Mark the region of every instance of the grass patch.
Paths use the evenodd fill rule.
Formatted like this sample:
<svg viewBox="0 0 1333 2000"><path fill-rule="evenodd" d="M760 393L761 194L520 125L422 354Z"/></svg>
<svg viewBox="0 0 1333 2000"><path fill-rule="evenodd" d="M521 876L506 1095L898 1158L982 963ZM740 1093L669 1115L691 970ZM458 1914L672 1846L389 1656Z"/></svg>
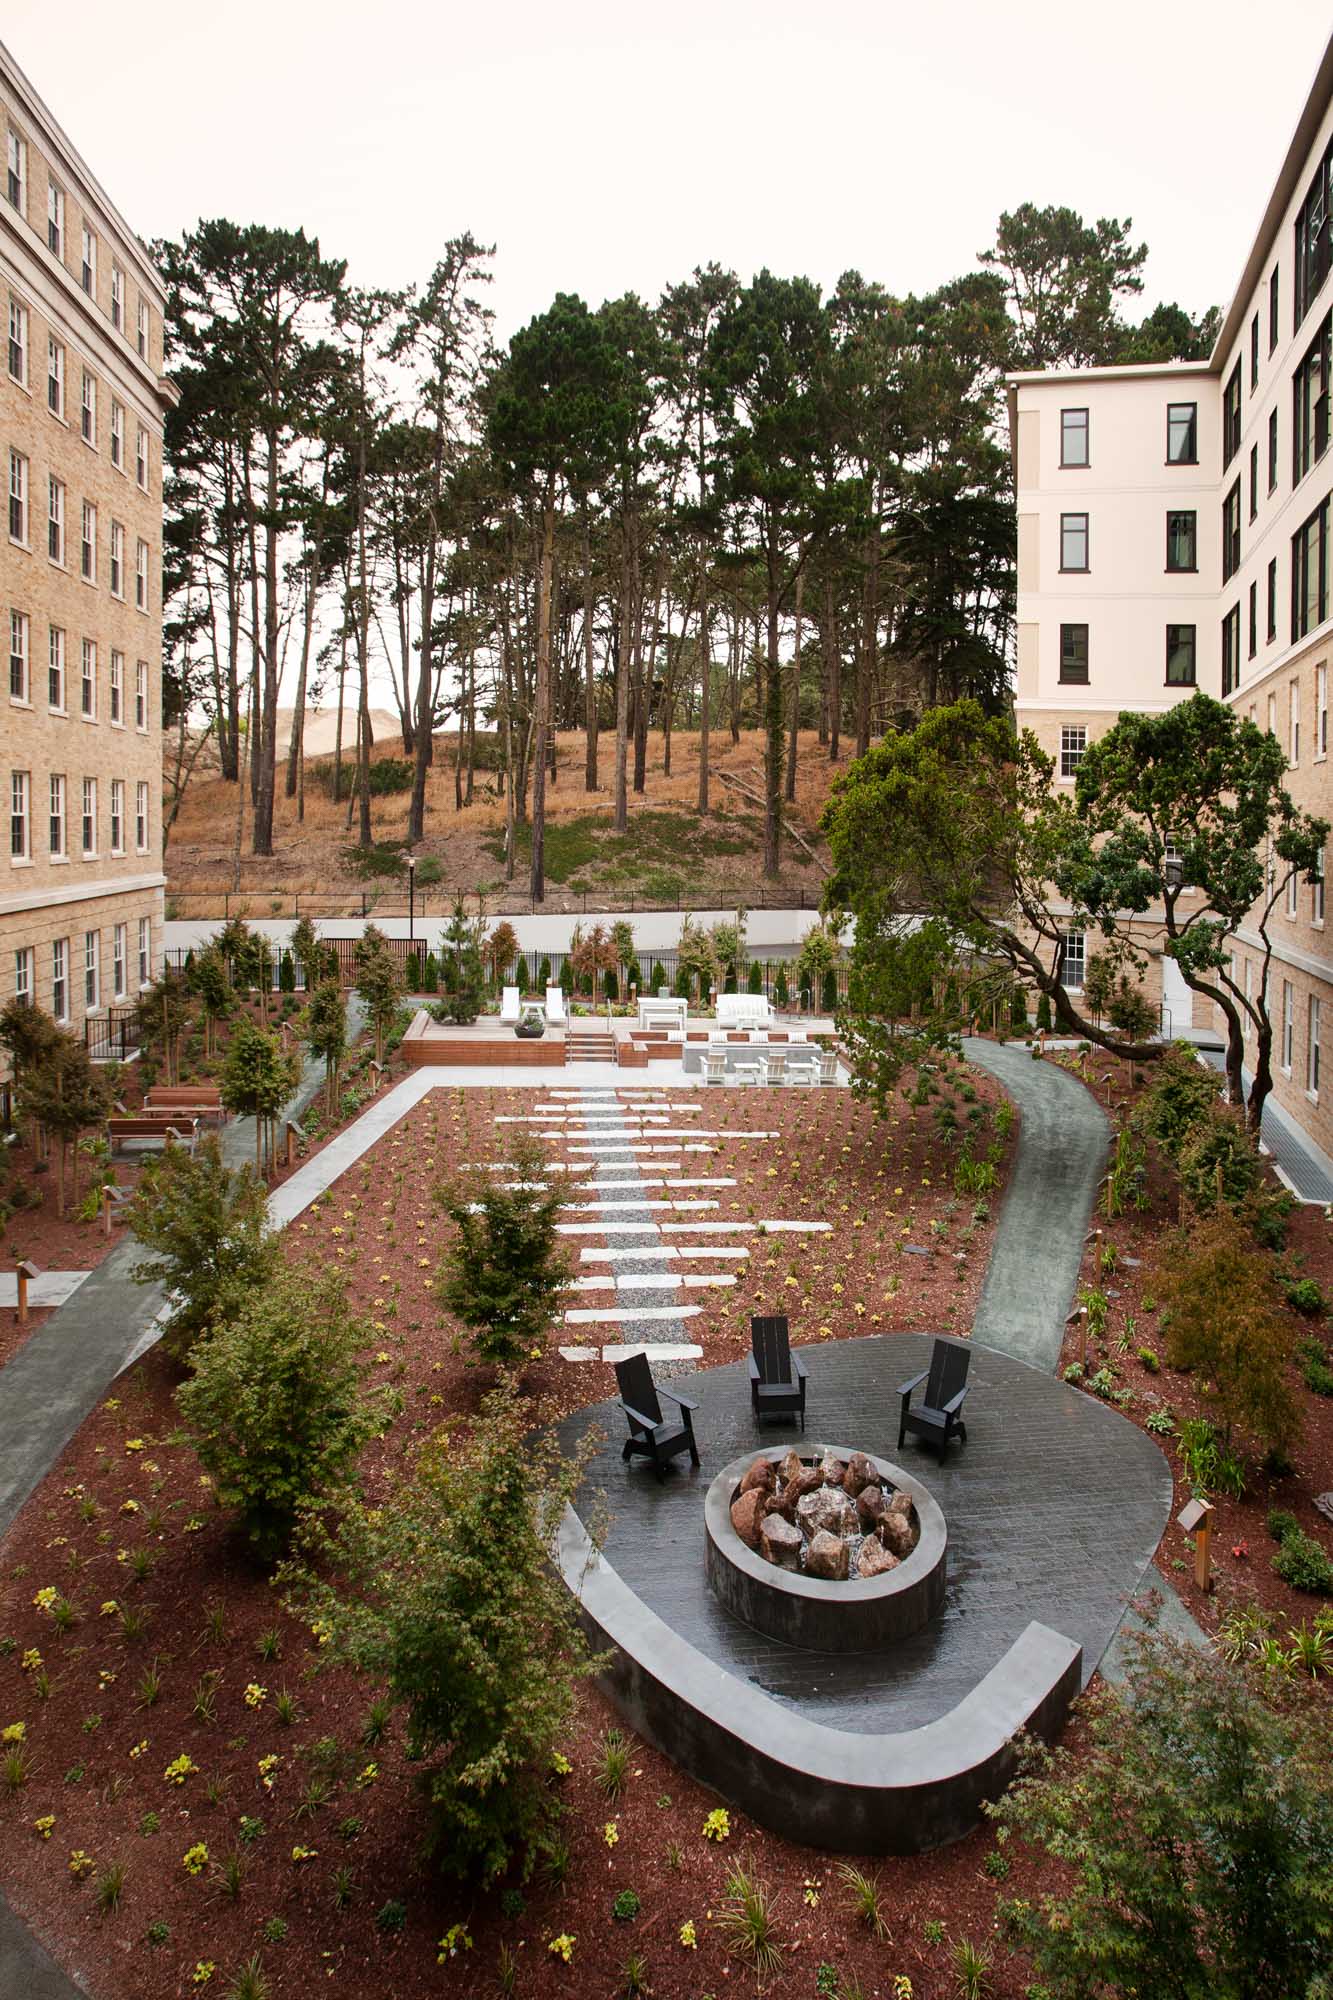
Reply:
<svg viewBox="0 0 1333 2000"><path fill-rule="evenodd" d="M697 866L721 856L751 854L757 850L754 837L734 823L712 816L702 823L694 815L647 808L634 814L624 835L609 830L603 817L591 814L547 822L545 837L545 874L552 884L590 889L597 887L634 887L658 900L675 900L681 893L686 879L664 864ZM531 859L531 827L516 829L516 855L520 863ZM486 840L487 851L500 861L504 854L502 831Z"/></svg>

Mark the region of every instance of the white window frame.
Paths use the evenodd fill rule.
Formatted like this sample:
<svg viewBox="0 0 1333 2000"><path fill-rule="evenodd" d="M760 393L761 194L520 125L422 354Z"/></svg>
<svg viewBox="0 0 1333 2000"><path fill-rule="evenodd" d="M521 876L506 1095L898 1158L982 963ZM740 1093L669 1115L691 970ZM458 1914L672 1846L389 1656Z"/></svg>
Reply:
<svg viewBox="0 0 1333 2000"><path fill-rule="evenodd" d="M125 530L123 525L113 519L110 524L109 549L109 588L111 596L122 601L125 595Z"/></svg>
<svg viewBox="0 0 1333 2000"><path fill-rule="evenodd" d="M1087 749L1087 730L1085 725L1061 725L1060 776L1063 781L1071 782L1075 779L1078 767Z"/></svg>
<svg viewBox="0 0 1333 2000"><path fill-rule="evenodd" d="M26 549L29 545L29 461L25 455L11 448L10 455L9 512L9 536L11 543Z"/></svg>
<svg viewBox="0 0 1333 2000"><path fill-rule="evenodd" d="M138 919L138 953L139 981L141 989L151 984L151 918L142 916Z"/></svg>
<svg viewBox="0 0 1333 2000"><path fill-rule="evenodd" d="M59 1024L69 1021L69 938L52 940L52 1016Z"/></svg>
<svg viewBox="0 0 1333 2000"><path fill-rule="evenodd" d="M97 645L96 640L86 637L81 641L80 676L80 714L82 719L95 724L98 717L98 676Z"/></svg>
<svg viewBox="0 0 1333 2000"><path fill-rule="evenodd" d="M11 608L9 620L10 631L8 684L10 702L16 706L31 707L30 619L27 613Z"/></svg>
<svg viewBox="0 0 1333 2000"><path fill-rule="evenodd" d="M85 860L95 860L97 856L97 781L95 776L83 776L81 790L81 832L80 845L81 857Z"/></svg>
<svg viewBox="0 0 1333 2000"><path fill-rule="evenodd" d="M1288 763L1290 768L1298 770L1300 762L1300 684L1298 678L1293 678L1289 684L1289 730Z"/></svg>
<svg viewBox="0 0 1333 2000"><path fill-rule="evenodd" d="M9 300L7 361L9 377L27 389L29 380L30 319L27 307L11 294Z"/></svg>
<svg viewBox="0 0 1333 2000"><path fill-rule="evenodd" d="M140 295L137 312L137 344L140 357L147 361L149 356L150 330L150 309L147 301Z"/></svg>
<svg viewBox="0 0 1333 2000"><path fill-rule="evenodd" d="M6 193L11 203L25 218L28 187L27 140L10 125L7 140L7 178Z"/></svg>
<svg viewBox="0 0 1333 2000"><path fill-rule="evenodd" d="M1325 923L1326 888L1326 861L1325 852L1322 848L1317 855L1313 881L1311 885L1311 922L1313 927L1323 930Z"/></svg>
<svg viewBox="0 0 1333 2000"><path fill-rule="evenodd" d="M109 853L116 858L125 855L125 785L123 778L112 778L109 788Z"/></svg>
<svg viewBox="0 0 1333 2000"><path fill-rule="evenodd" d="M124 654L112 648L109 659L109 722L112 727L124 728Z"/></svg>
<svg viewBox="0 0 1333 2000"><path fill-rule="evenodd" d="M140 424L137 428L136 447L136 483L142 491L149 492L149 435L146 428Z"/></svg>
<svg viewBox="0 0 1333 2000"><path fill-rule="evenodd" d="M1286 1076L1290 1077L1292 1073L1294 1035L1294 988L1290 981L1283 979L1280 1039L1280 1067Z"/></svg>
<svg viewBox="0 0 1333 2000"><path fill-rule="evenodd" d="M81 379L80 432L83 441L91 450L97 450L97 379L88 369L83 368Z"/></svg>
<svg viewBox="0 0 1333 2000"><path fill-rule="evenodd" d="M136 589L135 593L136 609L147 614L149 610L149 544L141 538L137 542L136 557Z"/></svg>
<svg viewBox="0 0 1333 2000"><path fill-rule="evenodd" d="M125 448L125 414L123 406L113 398L111 402L110 415L110 453L112 466L124 475L127 471Z"/></svg>
<svg viewBox="0 0 1333 2000"><path fill-rule="evenodd" d="M61 773L51 773L49 780L48 840L49 854L52 861L68 861L67 795L66 776Z"/></svg>
<svg viewBox="0 0 1333 2000"><path fill-rule="evenodd" d="M1313 754L1315 761L1322 761L1328 754L1328 672L1326 663L1321 662L1315 666L1315 709Z"/></svg>
<svg viewBox="0 0 1333 2000"><path fill-rule="evenodd" d="M125 331L125 274L121 267L113 261L111 269L111 285L110 289L112 325L122 335Z"/></svg>
<svg viewBox="0 0 1333 2000"><path fill-rule="evenodd" d="M52 335L48 335L47 403L49 412L63 423L65 418L66 351L63 344Z"/></svg>
<svg viewBox="0 0 1333 2000"><path fill-rule="evenodd" d="M148 781L141 780L136 783L136 852L147 853L149 849L151 828L150 819L150 797Z"/></svg>
<svg viewBox="0 0 1333 2000"><path fill-rule="evenodd" d="M47 687L48 707L52 712L63 715L67 713L66 638L64 628L51 624L48 629L48 676ZM53 679L58 689L58 699L52 700Z"/></svg>
<svg viewBox="0 0 1333 2000"><path fill-rule="evenodd" d="M1288 920L1294 921L1298 914L1299 880L1299 870L1293 867L1289 871L1286 883L1285 900L1285 913Z"/></svg>
<svg viewBox="0 0 1333 2000"><path fill-rule="evenodd" d="M113 926L112 982L114 999L118 1001L127 998L127 927L123 922Z"/></svg>
<svg viewBox="0 0 1333 2000"><path fill-rule="evenodd" d="M1064 950L1061 968L1061 984L1068 992L1082 992L1086 971L1086 932L1081 929L1068 929L1061 934ZM1075 968L1077 977L1070 977L1071 968Z"/></svg>
<svg viewBox="0 0 1333 2000"><path fill-rule="evenodd" d="M53 180L49 180L47 210L48 248L51 253L63 262L65 244L65 198L63 190Z"/></svg>
<svg viewBox="0 0 1333 2000"><path fill-rule="evenodd" d="M35 952L33 946L22 946L14 950L14 996L17 1001L26 1004L34 1004L34 988Z"/></svg>
<svg viewBox="0 0 1333 2000"><path fill-rule="evenodd" d="M84 1008L86 1014L93 1014L100 1010L100 933L96 929L84 931Z"/></svg>
<svg viewBox="0 0 1333 2000"><path fill-rule="evenodd" d="M1307 1013L1306 1094L1311 1101L1317 1103L1319 1099L1321 1071L1322 1002L1319 996L1312 993L1308 997Z"/></svg>
<svg viewBox="0 0 1333 2000"><path fill-rule="evenodd" d="M136 727L140 732L147 733L149 725L148 714L148 662L140 660L136 664L136 689L135 693L136 711Z"/></svg>
<svg viewBox="0 0 1333 2000"><path fill-rule="evenodd" d="M48 527L47 548L48 560L63 568L65 564L66 550L66 532L65 485L53 473L48 478Z"/></svg>
<svg viewBox="0 0 1333 2000"><path fill-rule="evenodd" d="M10 867L28 866L31 861L31 779L28 770L11 770L10 795Z"/></svg>
<svg viewBox="0 0 1333 2000"><path fill-rule="evenodd" d="M81 254L79 278L80 284L88 296L95 298L97 281L97 236L86 220L81 227Z"/></svg>
<svg viewBox="0 0 1333 2000"><path fill-rule="evenodd" d="M97 582L97 508L94 502L84 500L82 504L81 521L81 549L80 574L83 581L95 587Z"/></svg>

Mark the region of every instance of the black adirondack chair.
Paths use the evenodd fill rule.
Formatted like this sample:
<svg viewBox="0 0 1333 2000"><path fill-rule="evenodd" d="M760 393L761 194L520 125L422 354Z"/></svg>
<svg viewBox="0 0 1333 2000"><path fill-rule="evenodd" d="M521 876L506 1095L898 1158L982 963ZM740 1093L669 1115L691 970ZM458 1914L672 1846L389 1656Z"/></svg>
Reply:
<svg viewBox="0 0 1333 2000"><path fill-rule="evenodd" d="M929 1369L900 1386L901 1410L898 1443L900 1449L908 1430L935 1444L942 1463L949 1440L955 1435L965 1444L967 1434L961 1411L968 1387L967 1379L971 1350L966 1344L951 1340L938 1339L934 1342ZM922 1383L927 1384L923 1400L913 1408L912 1396Z"/></svg>
<svg viewBox="0 0 1333 2000"><path fill-rule="evenodd" d="M680 1415L672 1421L664 1419L657 1389L646 1354L638 1353L614 1365L620 1396L619 1405L627 1419L630 1435L623 1448L622 1459L628 1463L635 1455L650 1458L659 1481L664 1481L666 1467L673 1457L687 1451L695 1467L701 1463L692 1427L692 1414L698 1403L663 1389L659 1393L675 1405Z"/></svg>
<svg viewBox="0 0 1333 2000"><path fill-rule="evenodd" d="M748 1363L752 1408L756 1422L771 1416L785 1417L799 1414L802 1431L805 1427L807 1370L799 1355L792 1352L789 1343L789 1329L787 1316L751 1317L752 1350Z"/></svg>

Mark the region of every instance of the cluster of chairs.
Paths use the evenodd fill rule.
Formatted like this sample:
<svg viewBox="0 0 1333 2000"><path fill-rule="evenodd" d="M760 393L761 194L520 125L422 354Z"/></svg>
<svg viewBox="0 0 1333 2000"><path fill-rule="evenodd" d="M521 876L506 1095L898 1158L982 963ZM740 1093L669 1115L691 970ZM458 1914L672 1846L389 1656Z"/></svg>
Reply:
<svg viewBox="0 0 1333 2000"><path fill-rule="evenodd" d="M501 1025L517 1025L521 1019L523 1008L521 989L517 986L506 986L502 988L500 1018ZM548 1025L566 1025L567 1018L562 987L547 985L544 1003L528 1003L534 1005L542 1004Z"/></svg>
<svg viewBox="0 0 1333 2000"><path fill-rule="evenodd" d="M699 1403L656 1384L647 1355L640 1350L615 1365L620 1407L630 1431L621 1453L624 1463L641 1456L650 1462L660 1483L673 1458L687 1453L696 1468L701 1462L692 1420ZM942 1463L949 1443L955 1437L965 1444L967 1435L961 1412L967 1393L971 1349L964 1341L936 1339L928 1368L899 1386L900 1406L899 1449L909 1431L935 1447ZM752 1317L748 1368L752 1413L757 1424L773 1417L785 1421L799 1417L802 1432L805 1428L808 1371L800 1354L791 1349L787 1316ZM663 1412L663 1399L673 1407L671 1416ZM924 1395L914 1404L913 1397L925 1385Z"/></svg>
<svg viewBox="0 0 1333 2000"><path fill-rule="evenodd" d="M790 1047L738 1055L730 1061L726 1048L711 1045L704 1058L705 1084L726 1084L733 1079L738 1085L808 1086L837 1084L837 1058L834 1051L822 1049L816 1043L796 1044Z"/></svg>

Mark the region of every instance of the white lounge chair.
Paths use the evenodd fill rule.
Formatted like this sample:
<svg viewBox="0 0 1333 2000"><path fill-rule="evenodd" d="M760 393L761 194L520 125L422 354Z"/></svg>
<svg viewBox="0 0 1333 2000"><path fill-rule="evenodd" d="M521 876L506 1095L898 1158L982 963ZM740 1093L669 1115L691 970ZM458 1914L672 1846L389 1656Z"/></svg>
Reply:
<svg viewBox="0 0 1333 2000"><path fill-rule="evenodd" d="M500 1025L515 1025L519 1022L521 1010L521 997L520 988L516 986L505 986L502 990L500 1017Z"/></svg>
<svg viewBox="0 0 1333 2000"><path fill-rule="evenodd" d="M706 1085L715 1084L725 1084L727 1073L726 1056L720 1052L709 1052L704 1059L704 1080Z"/></svg>
<svg viewBox="0 0 1333 2000"><path fill-rule="evenodd" d="M567 1017L565 1007L563 990L559 985L546 987L545 1009L548 1025L567 1025Z"/></svg>
<svg viewBox="0 0 1333 2000"><path fill-rule="evenodd" d="M786 1065L787 1059L785 1051L769 1052L766 1061L766 1082L770 1085L782 1085L786 1079Z"/></svg>
<svg viewBox="0 0 1333 2000"><path fill-rule="evenodd" d="M819 1068L819 1084L824 1085L835 1085L838 1080L838 1068L836 1052L830 1050L826 1050L821 1054Z"/></svg>

